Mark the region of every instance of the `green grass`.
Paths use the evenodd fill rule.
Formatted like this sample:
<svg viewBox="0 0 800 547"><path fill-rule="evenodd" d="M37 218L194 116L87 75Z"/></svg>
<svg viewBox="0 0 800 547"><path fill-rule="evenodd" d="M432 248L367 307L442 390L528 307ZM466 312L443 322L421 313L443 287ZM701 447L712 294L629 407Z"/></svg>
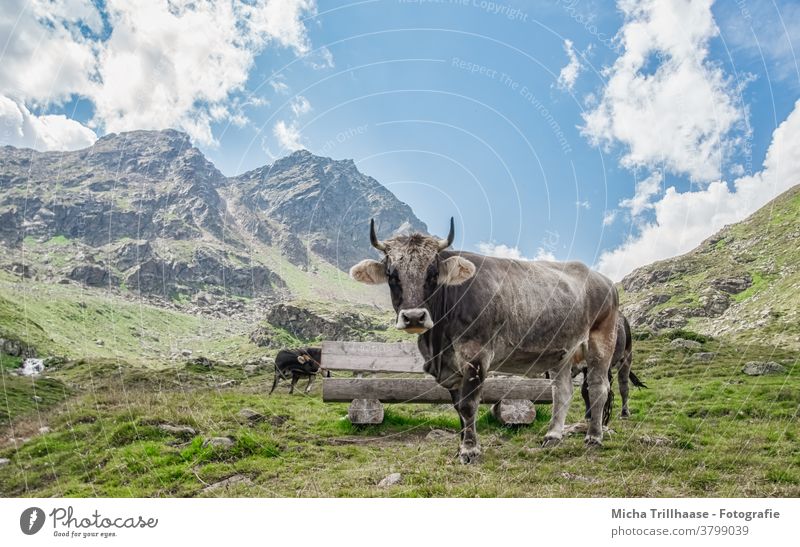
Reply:
<svg viewBox="0 0 800 547"><path fill-rule="evenodd" d="M711 363L698 363L687 353L670 350L670 336L660 336L635 343L634 370L651 388L631 391L631 420L613 419L603 449L586 451L581 436L570 437L554 450L539 447L549 419L549 405L540 405L536 421L528 427L504 428L482 407L477 426L485 453L481 465L465 467L455 461L457 417L446 405L387 405L384 424L359 428L346 421L346 404L322 404L318 389L310 395L288 395L286 383L267 398L272 376L268 370L247 377L239 367L221 365L209 370L183 366L161 367L91 360L71 362L47 371L47 381L3 375L7 404L15 409L10 420L0 425L0 456L12 461L0 470L0 496L657 496L800 496L800 451L798 421L800 369L796 354L781 349L735 344L720 339L704 341L703 350L717 353ZM744 362L757 359L782 361L789 370L788 376L747 377L739 372ZM237 415L242 408L251 408L266 415L263 422L246 425ZM390 472L401 472L404 482L387 490L376 484ZM174 435L158 427L164 423L193 427L196 434ZM583 404L576 389L568 422L580 421ZM204 447L204 439L223 436L233 440L230 448ZM235 486L208 491L207 486L234 476L242 479ZM34 383L45 403L34 409L26 400ZM433 428L453 434L449 439L426 438ZM232 388L215 387L227 380L236 380ZM7 437L28 438L26 442L8 443ZM49 433L37 433L43 424L51 428Z"/></svg>

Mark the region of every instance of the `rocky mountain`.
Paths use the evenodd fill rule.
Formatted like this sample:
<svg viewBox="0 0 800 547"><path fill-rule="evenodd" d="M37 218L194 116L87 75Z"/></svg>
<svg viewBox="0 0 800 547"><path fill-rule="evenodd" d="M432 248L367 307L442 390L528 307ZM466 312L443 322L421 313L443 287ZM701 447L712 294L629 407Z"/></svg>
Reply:
<svg viewBox="0 0 800 547"><path fill-rule="evenodd" d="M240 197L239 204L251 211L259 212L262 217L281 223L287 231L307 243L310 250L341 269L347 269L356 262L371 254L371 247L366 236L369 219L375 218L379 236L389 236L393 231L402 230L426 232L427 228L414 214L409 206L398 201L394 195L374 179L360 173L352 160L336 161L315 156L302 149L270 165L242 174L232 180Z"/></svg>
<svg viewBox="0 0 800 547"><path fill-rule="evenodd" d="M238 177L226 178L180 131L135 131L106 135L89 148L71 152L41 152L10 147L0 148L0 267L28 278L98 287L173 300L219 296L283 299L308 286L320 286L338 270L346 271L353 263L371 254L367 235L369 218L375 217L383 235L399 226L424 232L426 227L409 208L374 179L361 174L351 160L336 161L301 151Z"/></svg>
<svg viewBox="0 0 800 547"><path fill-rule="evenodd" d="M621 281L623 308L633 325L655 329L686 328L705 334L734 336L800 347L800 208L800 186L796 186L778 197L740 223L727 226L685 255L654 263L635 270Z"/></svg>

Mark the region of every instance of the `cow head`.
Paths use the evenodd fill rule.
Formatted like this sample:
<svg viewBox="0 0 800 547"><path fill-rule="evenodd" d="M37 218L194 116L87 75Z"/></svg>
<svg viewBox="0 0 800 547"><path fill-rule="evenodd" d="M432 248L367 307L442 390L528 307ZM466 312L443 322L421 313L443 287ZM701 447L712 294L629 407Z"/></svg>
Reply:
<svg viewBox="0 0 800 547"><path fill-rule="evenodd" d="M357 281L369 284L388 283L394 308L397 313L396 328L415 334L423 333L433 327L433 319L427 305L431 296L443 285L460 285L472 277L476 271L473 263L459 256L443 257L440 253L451 245L454 239L454 222L451 216L449 235L445 240L419 234L397 236L385 241L378 240L375 232L374 219L370 224L370 239L373 246L384 253L384 259L380 261L367 259L352 267L350 271L351 277Z"/></svg>

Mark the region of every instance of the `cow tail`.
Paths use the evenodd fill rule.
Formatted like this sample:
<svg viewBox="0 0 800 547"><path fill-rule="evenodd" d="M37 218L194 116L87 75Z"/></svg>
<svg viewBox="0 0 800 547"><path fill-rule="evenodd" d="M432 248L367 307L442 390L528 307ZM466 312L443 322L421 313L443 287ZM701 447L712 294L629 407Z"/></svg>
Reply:
<svg viewBox="0 0 800 547"><path fill-rule="evenodd" d="M635 375L633 371L629 371L629 378L631 382L635 387L642 388L647 388L648 386L643 382Z"/></svg>

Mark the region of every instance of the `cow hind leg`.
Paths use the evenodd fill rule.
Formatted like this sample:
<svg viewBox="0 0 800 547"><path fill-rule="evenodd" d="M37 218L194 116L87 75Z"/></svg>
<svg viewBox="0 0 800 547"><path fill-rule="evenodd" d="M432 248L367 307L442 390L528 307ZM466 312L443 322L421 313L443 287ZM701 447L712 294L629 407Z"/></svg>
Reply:
<svg viewBox="0 0 800 547"><path fill-rule="evenodd" d="M632 359L630 353L623 358L623 359L618 372L619 390L622 401L621 418L626 418L630 417L629 406L628 408L629 390L629 379Z"/></svg>
<svg viewBox="0 0 800 547"><path fill-rule="evenodd" d="M588 446L598 446L602 444L602 435L603 417L610 388L610 383L608 377L616 340L616 313L611 312L599 321L590 332L586 359L588 367L587 376L591 416L585 441Z"/></svg>
<svg viewBox="0 0 800 547"><path fill-rule="evenodd" d="M583 375L583 379L581 387L581 395L584 401L585 407L585 411L584 418L589 421L591 414L590 407L587 372L584 368Z"/></svg>
<svg viewBox="0 0 800 547"><path fill-rule="evenodd" d="M278 369L276 367L275 372L274 380L272 386L272 387L269 393L270 395L273 393L277 386L281 377L281 375Z"/></svg>
<svg viewBox="0 0 800 547"><path fill-rule="evenodd" d="M299 375L293 372L292 377L291 384L289 394L293 394L295 386L299 379Z"/></svg>
<svg viewBox="0 0 800 547"><path fill-rule="evenodd" d="M556 372L553 381L553 406L552 415L548 430L544 438L543 447L550 447L558 445L561 441L563 437L563 431L573 392L571 365L565 362Z"/></svg>

